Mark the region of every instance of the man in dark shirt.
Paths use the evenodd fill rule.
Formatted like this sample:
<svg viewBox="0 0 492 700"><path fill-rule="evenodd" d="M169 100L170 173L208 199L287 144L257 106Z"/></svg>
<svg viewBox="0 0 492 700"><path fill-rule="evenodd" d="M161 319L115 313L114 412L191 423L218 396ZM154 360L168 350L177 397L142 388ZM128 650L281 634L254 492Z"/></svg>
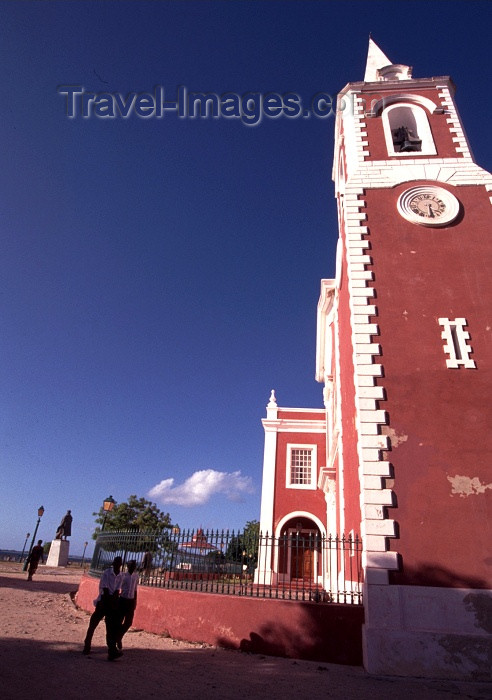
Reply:
<svg viewBox="0 0 492 700"><path fill-rule="evenodd" d="M29 565L28 572L28 581L32 581L33 574L36 572L40 559L43 564L44 562L44 553L42 545L42 540L38 540L37 544L32 549L29 555L26 563L30 564Z"/></svg>

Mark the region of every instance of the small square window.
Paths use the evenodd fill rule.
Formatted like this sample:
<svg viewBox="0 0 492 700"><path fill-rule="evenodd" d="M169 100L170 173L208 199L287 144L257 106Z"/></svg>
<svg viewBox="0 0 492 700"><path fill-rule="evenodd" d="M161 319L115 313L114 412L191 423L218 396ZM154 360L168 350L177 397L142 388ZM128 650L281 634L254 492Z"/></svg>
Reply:
<svg viewBox="0 0 492 700"><path fill-rule="evenodd" d="M317 469L316 458L316 446L312 445L288 445L287 458L287 475L286 484L288 488L311 489L316 488L316 473Z"/></svg>

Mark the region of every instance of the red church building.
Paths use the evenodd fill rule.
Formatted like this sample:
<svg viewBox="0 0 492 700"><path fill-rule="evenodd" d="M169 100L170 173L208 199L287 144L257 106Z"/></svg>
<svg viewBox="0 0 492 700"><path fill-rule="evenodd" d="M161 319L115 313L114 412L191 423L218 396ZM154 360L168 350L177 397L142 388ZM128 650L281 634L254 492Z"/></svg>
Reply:
<svg viewBox="0 0 492 700"><path fill-rule="evenodd" d="M339 95L335 131L334 181L340 221L335 280L322 280L318 311L316 379L324 385L324 409L280 408L272 391L264 421L265 441L260 530L279 538L295 533L314 538L348 533L362 537L365 622L363 631L364 665L372 673L484 679L491 677L492 586L491 516L492 413L492 297L492 176L475 163L454 100L454 86L449 77L413 78L411 67L392 63L371 39L364 81L348 84ZM280 562L274 552L262 564L257 577L266 583L302 574L328 590L327 565L314 545L301 553L302 559Z"/></svg>

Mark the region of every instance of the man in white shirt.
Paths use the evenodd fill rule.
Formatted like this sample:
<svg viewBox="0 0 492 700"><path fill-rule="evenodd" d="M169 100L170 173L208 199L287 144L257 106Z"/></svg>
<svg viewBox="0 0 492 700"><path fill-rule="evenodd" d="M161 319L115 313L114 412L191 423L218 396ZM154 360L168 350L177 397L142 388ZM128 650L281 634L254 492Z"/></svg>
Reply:
<svg viewBox="0 0 492 700"><path fill-rule="evenodd" d="M108 648L108 660L112 661L122 655L117 649L116 644L118 637L118 599L121 582L121 574L122 558L118 556L114 558L112 566L106 569L103 573L99 583L99 594L94 602L95 606L94 612L91 616L84 643L83 653L86 655L90 654L92 638L95 630L102 619L105 618L106 628L106 640Z"/></svg>
<svg viewBox="0 0 492 700"><path fill-rule="evenodd" d="M136 571L136 560L130 560L127 566L127 572L120 574L121 578L119 602L119 614L120 624L117 642L116 643L118 649L122 650L122 639L124 635L128 630L132 624L137 601L138 574Z"/></svg>

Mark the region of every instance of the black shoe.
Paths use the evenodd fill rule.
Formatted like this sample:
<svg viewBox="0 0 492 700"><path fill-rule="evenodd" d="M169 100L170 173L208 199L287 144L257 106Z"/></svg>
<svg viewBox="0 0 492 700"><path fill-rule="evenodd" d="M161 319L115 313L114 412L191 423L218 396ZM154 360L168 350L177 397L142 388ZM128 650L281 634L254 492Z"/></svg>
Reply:
<svg viewBox="0 0 492 700"><path fill-rule="evenodd" d="M108 654L108 661L114 661L121 657L123 655L122 652L116 651Z"/></svg>
<svg viewBox="0 0 492 700"><path fill-rule="evenodd" d="M89 655L91 651L91 648L87 646L84 646L82 653L85 655Z"/></svg>

